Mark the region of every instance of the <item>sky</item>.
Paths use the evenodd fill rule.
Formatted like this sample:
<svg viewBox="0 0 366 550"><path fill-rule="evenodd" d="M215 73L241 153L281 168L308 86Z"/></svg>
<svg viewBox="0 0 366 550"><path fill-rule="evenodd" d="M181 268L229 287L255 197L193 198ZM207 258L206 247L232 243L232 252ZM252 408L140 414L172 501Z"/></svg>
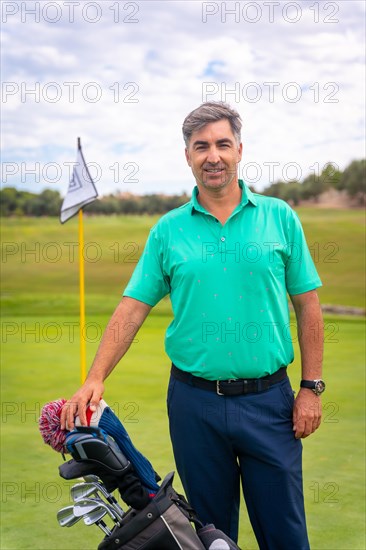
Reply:
<svg viewBox="0 0 366 550"><path fill-rule="evenodd" d="M100 195L117 192L178 194L191 191L195 183L185 159L181 127L186 115L205 101L226 101L240 113L242 120L243 158L239 167L239 176L260 191L276 180L303 179L311 173L319 174L326 164L330 163L342 170L353 160L365 157L365 64L365 2L356 0L328 1L324 0L213 2L171 0L155 1L3 1L1 5L2 37L2 92L1 103L2 187L12 186L35 193L47 187L66 193L76 155L77 137L81 138L83 153Z"/></svg>

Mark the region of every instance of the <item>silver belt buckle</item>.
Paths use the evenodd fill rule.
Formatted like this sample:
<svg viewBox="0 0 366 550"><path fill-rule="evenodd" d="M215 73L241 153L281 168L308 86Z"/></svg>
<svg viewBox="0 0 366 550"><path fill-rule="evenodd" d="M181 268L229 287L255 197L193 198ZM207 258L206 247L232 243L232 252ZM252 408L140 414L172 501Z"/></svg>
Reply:
<svg viewBox="0 0 366 550"><path fill-rule="evenodd" d="M220 391L220 380L217 380L216 383L216 391L217 395L226 395ZM229 379L227 380L224 381L230 384L232 382L234 382L238 379Z"/></svg>

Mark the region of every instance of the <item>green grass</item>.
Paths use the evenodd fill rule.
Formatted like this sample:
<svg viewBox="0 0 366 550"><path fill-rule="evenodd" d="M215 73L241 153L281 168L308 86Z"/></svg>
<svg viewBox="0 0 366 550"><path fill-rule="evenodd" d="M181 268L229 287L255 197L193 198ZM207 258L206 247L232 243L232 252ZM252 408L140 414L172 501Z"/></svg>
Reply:
<svg viewBox="0 0 366 550"><path fill-rule="evenodd" d="M323 287L318 291L323 304L335 304L365 307L365 288L364 284L365 268L365 215L362 210L346 209L339 210L307 208L302 207L297 210L305 231L309 247L323 283Z"/></svg>
<svg viewBox="0 0 366 550"><path fill-rule="evenodd" d="M78 321L72 317L36 317L40 329L33 334L26 334L25 329L35 328L35 318L24 316L18 334L3 336L2 401L2 521L1 550L75 550L95 548L102 537L97 528L87 529L79 524L71 529L61 529L56 522L56 511L69 503L69 483L59 478L57 468L63 458L41 442L37 422L42 405L57 398L70 396L79 384L78 339L72 342L64 324ZM309 532L313 550L355 550L364 548L364 393L364 350L361 344L364 327L362 320L330 318L325 322L338 327L337 337L325 344L325 376L328 386L324 399L324 422L319 431L304 441L304 486ZM157 471L164 475L175 468L169 439L165 403L169 363L163 349L163 335L170 318L161 314L148 318L126 357L107 382L105 397L124 423L136 445L151 461ZM240 544L243 549L253 550L257 548L243 505L241 516ZM294 387L298 385L299 367L298 361L291 368L290 373ZM103 327L107 320L107 316L92 316L89 321ZM98 344L89 342L87 349L89 363ZM6 322L19 323L19 318L11 317ZM60 331L48 323L59 323ZM181 490L178 477L174 485Z"/></svg>
<svg viewBox="0 0 366 550"><path fill-rule="evenodd" d="M41 442L37 421L43 404L60 397L69 397L79 385L78 292L78 266L75 245L77 241L77 223L74 219L62 227L56 219L2 219L2 358L1 385L2 407L1 440L1 550L87 550L96 548L103 535L97 528L87 528L80 523L71 529L61 529L56 522L56 511L70 502L69 487L73 484L60 479L57 468L63 458ZM308 523L312 550L360 550L365 548L364 530L365 526L364 489L365 481L364 398L365 382L363 337L365 324L361 318L326 317L325 376L328 385L324 399L324 422L319 431L304 441L304 486ZM150 459L157 471L164 475L175 468L169 439L165 400L169 366L163 343L165 329L170 319L170 302L164 299L148 318L126 357L107 382L105 397L124 423L137 447ZM85 240L89 245L86 264L87 322L89 326L87 347L88 365L92 361L101 332L120 297L155 218L141 217L103 217L85 219ZM323 302L363 307L363 280L364 268L362 215L359 211L302 209L300 215L324 285L320 293ZM257 546L242 504L240 542L242 549L255 550ZM299 368L298 357L289 372L294 385L298 386ZM176 477L175 487L181 491L180 481Z"/></svg>
<svg viewBox="0 0 366 550"><path fill-rule="evenodd" d="M78 312L78 267L77 244L77 219L73 220L62 226L56 218L17 219L1 218L2 238L2 313L21 314L28 310L35 314L47 314L50 308L57 315ZM365 307L364 288L365 257L364 250L364 216L361 210L336 210L301 208L299 212L312 254L323 283L319 292L322 303ZM85 269L87 298L87 313L109 313L116 303L132 272L141 253L150 228L158 218L145 216L107 217L86 217L85 224Z"/></svg>

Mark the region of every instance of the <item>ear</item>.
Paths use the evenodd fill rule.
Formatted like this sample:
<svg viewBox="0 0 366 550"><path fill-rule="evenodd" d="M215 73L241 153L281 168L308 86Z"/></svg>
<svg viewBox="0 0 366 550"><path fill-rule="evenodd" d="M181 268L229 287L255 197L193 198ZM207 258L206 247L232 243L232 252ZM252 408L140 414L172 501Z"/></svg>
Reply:
<svg viewBox="0 0 366 550"><path fill-rule="evenodd" d="M191 168L191 165L190 156L187 148L185 148L185 156L188 164Z"/></svg>
<svg viewBox="0 0 366 550"><path fill-rule="evenodd" d="M242 159L242 152L243 146L241 142L238 149L238 161L239 163Z"/></svg>

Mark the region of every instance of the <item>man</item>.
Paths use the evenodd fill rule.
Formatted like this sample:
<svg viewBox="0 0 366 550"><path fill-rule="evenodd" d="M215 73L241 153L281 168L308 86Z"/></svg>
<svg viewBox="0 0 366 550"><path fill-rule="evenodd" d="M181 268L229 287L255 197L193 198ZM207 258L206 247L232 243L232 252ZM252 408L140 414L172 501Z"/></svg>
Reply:
<svg viewBox="0 0 366 550"><path fill-rule="evenodd" d="M238 177L238 164L242 158L241 121L237 112L222 102L207 102L187 115L183 125L186 158L197 184L190 202L168 213L152 228L143 254L104 335L86 382L63 409L62 423L72 425L76 412L84 420L87 401L96 405L104 390L103 382L128 349L133 325L136 333L153 306L165 295L170 294L174 317L166 332L166 351L173 363L168 392L168 409L171 437L177 468L188 498L203 522L211 522L237 541L240 487L241 481L251 523L261 549L304 550L309 548L306 527L302 489L301 438L307 437L319 427L321 416L320 395L325 386L321 379L322 357L322 317L316 290L321 284L313 263L297 216L285 202L253 193ZM285 369L293 360L287 294L289 294L296 314L302 366L302 383L295 400ZM119 339L115 338L116 322L119 327Z"/></svg>

